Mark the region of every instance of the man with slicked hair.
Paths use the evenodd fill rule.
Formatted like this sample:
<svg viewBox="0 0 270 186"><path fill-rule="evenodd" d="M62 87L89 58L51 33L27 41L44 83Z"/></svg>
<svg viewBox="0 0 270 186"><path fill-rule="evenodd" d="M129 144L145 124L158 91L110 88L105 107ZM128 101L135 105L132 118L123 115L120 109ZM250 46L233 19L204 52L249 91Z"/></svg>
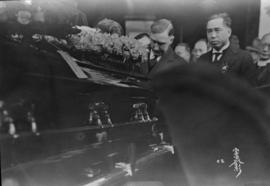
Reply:
<svg viewBox="0 0 270 186"><path fill-rule="evenodd" d="M176 55L171 46L174 40L174 29L172 24L170 20L165 19L161 19L156 21L151 25L151 31L150 35L151 39L151 49L154 53L155 59L150 61L150 64L148 70L148 77L151 78L157 73L165 69L169 66L176 63L184 64L186 63L184 59Z"/></svg>
<svg viewBox="0 0 270 186"><path fill-rule="evenodd" d="M257 84L256 83L256 68L252 61L251 55L246 51L240 49L240 48L236 47L230 43L230 37L232 32L231 25L231 19L227 13L222 13L218 14L215 14L209 17L208 21L206 25L207 38L212 48L212 50L203 55L199 58L199 62L204 62L212 65L219 69L220 72L226 74L230 74L239 78L253 85Z"/></svg>

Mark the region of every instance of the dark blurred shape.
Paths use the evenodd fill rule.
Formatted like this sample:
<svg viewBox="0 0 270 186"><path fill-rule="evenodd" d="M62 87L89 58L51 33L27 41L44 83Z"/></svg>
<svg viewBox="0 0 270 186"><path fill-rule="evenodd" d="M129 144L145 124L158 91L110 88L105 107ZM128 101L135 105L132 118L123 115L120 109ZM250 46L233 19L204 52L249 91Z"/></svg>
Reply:
<svg viewBox="0 0 270 186"><path fill-rule="evenodd" d="M153 86L160 100L160 106L163 113L171 134L173 143L175 144L179 159L190 186L206 185L210 186L219 185L249 185L256 182L269 185L270 181L268 176L270 172L270 125L270 112L269 99L263 96L258 92L237 79L221 74L210 65L196 64L190 65L175 66L160 73L153 78ZM235 160L233 149L239 149L239 156L242 163L240 169L237 170L232 166Z"/></svg>

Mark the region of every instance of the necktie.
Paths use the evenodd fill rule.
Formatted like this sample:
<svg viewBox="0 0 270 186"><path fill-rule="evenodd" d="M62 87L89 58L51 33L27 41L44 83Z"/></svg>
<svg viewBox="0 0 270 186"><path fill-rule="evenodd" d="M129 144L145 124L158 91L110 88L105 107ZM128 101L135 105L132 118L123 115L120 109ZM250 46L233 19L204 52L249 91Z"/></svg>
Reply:
<svg viewBox="0 0 270 186"><path fill-rule="evenodd" d="M213 58L212 62L214 63L220 60L221 56L222 56L222 52L215 52L214 54L213 52L213 56L212 60Z"/></svg>

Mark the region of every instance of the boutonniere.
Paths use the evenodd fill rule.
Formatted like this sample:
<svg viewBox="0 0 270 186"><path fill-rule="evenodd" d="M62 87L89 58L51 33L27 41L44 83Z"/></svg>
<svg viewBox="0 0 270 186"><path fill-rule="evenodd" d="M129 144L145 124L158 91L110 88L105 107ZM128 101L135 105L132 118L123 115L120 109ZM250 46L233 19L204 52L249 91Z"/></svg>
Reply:
<svg viewBox="0 0 270 186"><path fill-rule="evenodd" d="M222 73L226 73L228 70L228 65L226 64L227 65L223 65L221 69Z"/></svg>

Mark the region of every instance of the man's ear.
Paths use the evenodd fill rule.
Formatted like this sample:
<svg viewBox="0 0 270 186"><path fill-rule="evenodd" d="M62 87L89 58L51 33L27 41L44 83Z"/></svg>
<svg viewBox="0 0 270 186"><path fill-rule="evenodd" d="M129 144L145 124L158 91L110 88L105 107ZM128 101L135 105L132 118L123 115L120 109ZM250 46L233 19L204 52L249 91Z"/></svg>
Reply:
<svg viewBox="0 0 270 186"><path fill-rule="evenodd" d="M174 40L174 36L172 34L170 37L170 44L172 44Z"/></svg>
<svg viewBox="0 0 270 186"><path fill-rule="evenodd" d="M232 29L230 28L228 28L228 32L229 36L230 37L232 33Z"/></svg>

